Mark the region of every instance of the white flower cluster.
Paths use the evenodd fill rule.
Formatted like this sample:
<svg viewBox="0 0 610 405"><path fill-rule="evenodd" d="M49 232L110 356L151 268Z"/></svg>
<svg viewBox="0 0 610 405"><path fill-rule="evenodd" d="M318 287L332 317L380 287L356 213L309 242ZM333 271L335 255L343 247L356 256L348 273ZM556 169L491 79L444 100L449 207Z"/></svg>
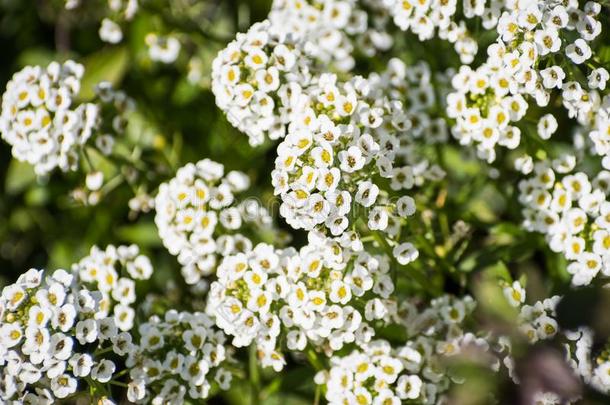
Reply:
<svg viewBox="0 0 610 405"><path fill-rule="evenodd" d="M403 31L409 31L417 35L420 41L429 40L435 36L435 31L438 31L438 37L451 43L458 54L462 63L468 64L472 62L478 50L478 44L469 32L464 21L456 22L455 18L458 4L458 0L417 0L383 0L382 2L392 17L395 24ZM463 6L464 16L468 18L479 17L483 18L482 26L486 29L493 29L497 23L502 2L496 0L492 0L487 8L484 0L473 1L469 0L463 0Z"/></svg>
<svg viewBox="0 0 610 405"><path fill-rule="evenodd" d="M3 288L0 300L0 401L19 403L52 403L59 399L64 399L77 392L80 383L87 381L104 384L111 380L116 367L112 361L96 355L96 350L113 351L119 355L124 355L123 349L131 344L131 337L127 332L119 333L113 319L106 317L100 306L102 295L99 291L90 291L77 285L73 276L64 270L57 270L51 275L43 278L43 271L32 269L20 276L16 283Z"/></svg>
<svg viewBox="0 0 610 405"><path fill-rule="evenodd" d="M353 69L355 64L354 54L357 52L371 58L379 51L387 51L392 45L393 39L386 31L387 17L382 6L378 1L368 0L274 0L271 11L268 17L270 23L284 35L288 37L296 38L303 43L303 53L323 66L333 67L341 71L349 71Z"/></svg>
<svg viewBox="0 0 610 405"><path fill-rule="evenodd" d="M225 257L217 271L218 280L212 284L209 295L207 312L215 318L217 325L233 338L233 346L241 347L256 343L261 363L279 371L283 368L285 361L278 345L281 336L285 337L288 349L292 351L302 351L310 344L329 355L351 342L367 343L375 333L369 322L385 322L396 313L396 302L389 298L394 290L387 257L370 255L364 251L356 252L334 240L310 233L309 243L298 251L292 248L281 251L265 244L259 244L252 251ZM351 245L352 240L343 240Z"/></svg>
<svg viewBox="0 0 610 405"><path fill-rule="evenodd" d="M130 381L128 385L127 396L131 402L161 404L179 404L189 400L199 400L207 398L214 383L221 389L228 390L234 375L224 366L231 361L231 349L225 346L225 335L214 327L214 321L202 313L179 312L171 310L166 312L163 319L155 316L139 326L140 342L129 353L126 364L130 371Z"/></svg>
<svg viewBox="0 0 610 405"><path fill-rule="evenodd" d="M270 139L278 139L285 136L286 126L291 120L293 105L299 97L292 94L301 86L305 86L309 80L308 60L301 56L301 52L291 37L285 37L277 33L277 29L268 20L254 25L245 34L241 33L221 51L213 62L212 71L212 87L218 107L225 112L230 123L239 130L247 134L251 145L260 145L267 135Z"/></svg>
<svg viewBox="0 0 610 405"><path fill-rule="evenodd" d="M528 230L545 234L549 246L552 251L563 254L570 262L567 269L572 276L572 284L579 286L588 284L600 273L610 275L610 202L606 199L610 189L610 172L602 170L592 179L583 172L573 172L576 160L573 156L565 155L553 162L543 161L535 164L532 175L519 183L519 200L523 205L524 227Z"/></svg>
<svg viewBox="0 0 610 405"><path fill-rule="evenodd" d="M12 153L15 158L33 165L37 174L44 175L58 167L63 171L76 170L79 160L78 150L89 140L97 126L98 116L98 106L91 103L74 105L74 99L80 89L80 81L84 72L83 66L72 61L68 61L62 64L53 61L47 68L29 66L16 73L8 83L2 98L2 113L0 117L0 131L3 139L12 146Z"/></svg>
<svg viewBox="0 0 610 405"><path fill-rule="evenodd" d="M315 380L317 384L326 386L326 398L331 405L348 404L401 404L404 400L413 403L435 403L423 401L427 394L424 390L424 384L418 373L422 356L418 351L408 346L397 349L393 349L388 341L376 340L362 346L362 350L355 350L345 357L331 357L331 369L327 372L319 372L316 376Z"/></svg>
<svg viewBox="0 0 610 405"><path fill-rule="evenodd" d="M383 404L417 403L426 404L441 403L443 394L453 382L450 374L443 368L442 359L450 356L457 355L463 347L474 345L488 351L489 346L485 340L463 330L463 324L474 308L474 301L469 297L458 299L445 295L434 300L422 312L409 302L403 304L399 313L409 339L405 344L395 348L383 340L375 340L364 344L343 357L335 356L330 359L331 366L330 370L319 372L315 379L316 383L326 387L326 399L332 404L354 403Z"/></svg>
<svg viewBox="0 0 610 405"><path fill-rule="evenodd" d="M339 236L359 220L364 220L369 230L382 232L392 239L398 239L405 219L415 213L415 200L401 192L420 185L426 180L438 180L445 174L440 168L419 157L411 145L415 135L404 135L412 124L409 117L416 121L415 115L407 116L400 100L390 100L377 88L381 81L376 74L370 81L358 76L342 84L334 74L322 74L307 89L293 95L301 100L298 114L295 108L285 141L279 144L272 179L275 194L281 197L280 215L294 228L308 230L319 229L328 230L332 235ZM395 240L399 252L415 250L412 245ZM401 265L412 260L400 258Z"/></svg>
<svg viewBox="0 0 610 405"><path fill-rule="evenodd" d="M78 279L79 283L101 292L100 311L105 315L112 313L117 327L123 331L130 331L134 325L135 311L133 305L136 301L136 280L146 280L151 277L153 269L149 258L140 254L139 249L136 245L126 246L117 246L109 245L104 251L96 246L92 247L89 255L72 266L72 270Z"/></svg>
<svg viewBox="0 0 610 405"><path fill-rule="evenodd" d="M480 157L490 161L495 160L495 144L513 149L520 145L521 129L511 124L519 121L525 116L529 106L528 99L533 98L539 107L547 107L554 89L560 89L563 104L571 117L578 116L585 121L598 104L600 97L594 89L605 86L607 71L597 69L589 73L590 92L586 91L587 83L582 84L575 80L563 81L576 77L571 70L567 72L553 61L560 57L574 65L581 65L591 58L592 52L588 43L594 40L601 32L601 23L595 19L602 9L598 3L588 2L581 11L577 1L569 1L565 4L551 0L540 2L514 2L508 10L503 12L498 21L498 40L487 48L487 61L476 70L464 65L452 81L455 92L448 96L447 115L457 121L452 129L453 135L464 145L476 144ZM554 115L549 114L542 117L538 127L538 135L543 139L549 139L558 126ZM578 39L573 39L575 31Z"/></svg>
<svg viewBox="0 0 610 405"><path fill-rule="evenodd" d="M236 194L247 190L251 181L245 173L234 171L224 174L224 165L205 159L194 164L190 163L179 169L175 177L160 186L155 201L156 214L155 219L159 234L165 246L171 254L177 256L179 262L182 266L182 274L188 284L196 284L203 277L214 273L218 260L217 255L227 255L249 250L253 247L250 239L238 232L245 229L247 224L253 223L261 227L268 227L272 221L270 215L260 204L253 200L236 201Z"/></svg>

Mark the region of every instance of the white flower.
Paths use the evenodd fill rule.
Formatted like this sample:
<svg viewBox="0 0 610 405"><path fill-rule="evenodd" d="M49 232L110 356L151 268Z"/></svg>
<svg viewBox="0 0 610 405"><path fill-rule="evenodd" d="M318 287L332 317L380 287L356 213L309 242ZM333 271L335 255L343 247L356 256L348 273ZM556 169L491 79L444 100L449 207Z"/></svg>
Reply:
<svg viewBox="0 0 610 405"><path fill-rule="evenodd" d="M351 146L345 151L339 152L338 156L340 163L341 170L345 172L350 173L357 171L363 168L366 161L362 154L361 149L355 146Z"/></svg>
<svg viewBox="0 0 610 405"><path fill-rule="evenodd" d="M100 171L95 171L97 172L92 172L87 175L86 180L86 185L88 189L92 191L96 191L100 189L103 184L104 178L104 174Z"/></svg>
<svg viewBox="0 0 610 405"><path fill-rule="evenodd" d="M84 67L70 60L61 65L56 62L51 63L46 69L29 66L16 73L8 83L2 99L2 113L0 117L0 129L3 139L11 145L13 156L17 159L33 165L37 174L44 175L58 167L63 171L76 170L79 160L78 153L80 148L88 142L98 124L99 106L89 103L73 106L73 100L80 89L80 81L84 72Z"/></svg>
<svg viewBox="0 0 610 405"><path fill-rule="evenodd" d="M77 388L77 380L73 378L67 374L63 374L56 377L51 380L51 389L56 397L62 399L67 397L75 392Z"/></svg>
<svg viewBox="0 0 610 405"><path fill-rule="evenodd" d="M371 207L375 202L379 193L379 187L369 181L363 181L358 184L358 189L355 196L355 201L364 206L365 207Z"/></svg>
<svg viewBox="0 0 610 405"><path fill-rule="evenodd" d="M100 363L95 364L91 370L91 378L101 383L106 383L111 379L116 367L112 361L104 359L99 362Z"/></svg>
<svg viewBox="0 0 610 405"><path fill-rule="evenodd" d="M113 21L105 17L102 21L99 31L99 35L101 40L112 44L116 44L120 42L123 38L123 34L120 26Z"/></svg>
<svg viewBox="0 0 610 405"><path fill-rule="evenodd" d="M547 114L540 118L537 127L537 131L539 136L543 139L550 139L551 135L553 135L558 128L558 124L556 118L551 114Z"/></svg>
<svg viewBox="0 0 610 405"><path fill-rule="evenodd" d="M524 289L518 281L516 281L510 286L505 287L503 291L506 298L510 304L510 305L514 307L518 307L522 305L525 301L526 294Z"/></svg>
<svg viewBox="0 0 610 405"><path fill-rule="evenodd" d="M584 40L579 38L573 43L568 45L565 50L568 57L572 62L576 64L580 64L584 62L590 58L592 54L591 48L589 46Z"/></svg>
<svg viewBox="0 0 610 405"><path fill-rule="evenodd" d="M419 376L415 375L404 375L399 378L397 385L397 393L398 397L404 400L407 399L415 399L419 397L421 392L422 386L422 381Z"/></svg>
<svg viewBox="0 0 610 405"><path fill-rule="evenodd" d="M396 246L393 250L393 254L396 259L401 265L405 265L417 259L419 255L418 251L413 244L407 242Z"/></svg>
<svg viewBox="0 0 610 405"><path fill-rule="evenodd" d="M181 47L180 41L176 38L172 36L160 36L154 33L150 33L145 36L145 41L148 46L149 55L152 60L167 64L173 63L178 57Z"/></svg>

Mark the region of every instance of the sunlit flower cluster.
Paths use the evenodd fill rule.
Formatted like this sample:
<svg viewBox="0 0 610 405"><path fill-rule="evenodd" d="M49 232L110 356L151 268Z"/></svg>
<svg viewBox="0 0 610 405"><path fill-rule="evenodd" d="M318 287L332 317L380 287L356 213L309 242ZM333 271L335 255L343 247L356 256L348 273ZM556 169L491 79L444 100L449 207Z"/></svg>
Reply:
<svg viewBox="0 0 610 405"><path fill-rule="evenodd" d="M112 361L96 353L113 351L119 355L124 354L123 348L131 344L131 335L119 332L112 318L107 317L100 307L102 295L99 291L88 290L78 285L71 274L61 269L45 277L42 270L31 269L20 276L17 282L4 288L0 300L0 400L18 403L51 403L68 397L85 388L86 384L105 384L113 378L116 367Z"/></svg>
<svg viewBox="0 0 610 405"><path fill-rule="evenodd" d="M126 364L129 368L130 381L128 385L127 396L131 402L142 403L182 403L188 400L201 400L207 398L213 385L225 391L230 387L233 375L226 365L231 361L231 349L225 345L225 336L222 331L215 329L213 320L203 313L178 312L170 309L162 318L155 316L139 326L140 341L129 353Z"/></svg>
<svg viewBox="0 0 610 405"><path fill-rule="evenodd" d="M255 200L244 199L240 202L235 195L248 189L250 181L247 175L239 171L224 172L224 165L205 159L194 164L190 163L178 170L176 176L168 182L161 184L155 202L156 215L155 220L162 241L171 254L175 255L182 266L182 274L188 284L196 284L203 277L214 273L218 260L217 255L226 255L250 250L252 246L250 239L241 233L250 223L264 228L270 226L271 218L267 211Z"/></svg>
<svg viewBox="0 0 610 405"><path fill-rule="evenodd" d="M400 100L389 100L377 87L380 82L378 75L369 80L358 76L345 83L339 82L334 74L321 74L300 96L302 103L298 114L296 108L285 140L279 144L272 179L275 192L281 199L280 214L293 228L309 230L318 229L326 231L335 236L341 235L361 220L371 232L382 232L398 250L394 254L401 264L406 264L413 259L399 258L404 250L416 251L410 243L398 240L402 226L415 211L415 201L404 192L420 185L426 180L438 180L445 174L438 166L432 165L416 153L412 146L415 135L406 135L416 116L407 116Z"/></svg>
<svg viewBox="0 0 610 405"><path fill-rule="evenodd" d="M399 404L403 401L408 401L414 403L434 403L425 401L426 395L424 383L418 373L421 366L422 356L417 350L408 346L393 349L388 341L376 340L362 346L362 350L356 350L344 357L331 357L331 369L327 372L321 372L316 375L316 383L326 385L326 398L330 404L358 403L369 404Z"/></svg>
<svg viewBox="0 0 610 405"><path fill-rule="evenodd" d="M247 32L238 34L235 40L219 53L212 65L212 86L218 107L225 112L230 123L241 131L247 134L252 145L260 145L265 138L278 139L285 136L286 126L291 120L292 110L299 99L299 86L305 86L309 79L308 60L301 56L301 51L290 37L283 36L277 32L278 29L267 20L253 25Z"/></svg>
<svg viewBox="0 0 610 405"><path fill-rule="evenodd" d="M136 245L116 247L110 244L104 251L96 246L92 247L89 255L73 265L72 269L81 284L85 285L101 292L100 311L105 314L112 314L118 328L123 331L128 331L134 326L135 311L134 304L136 300L136 280L148 280L152 276L153 269L149 258L140 254L139 249Z"/></svg>
<svg viewBox="0 0 610 405"><path fill-rule="evenodd" d="M610 204L607 200L607 195L610 190L610 173L604 170L600 171L593 177L589 177L585 172L574 172L576 160L573 156L564 155L552 162L543 161L535 164L533 172L528 179L522 180L519 184L519 201L523 204L524 226L527 230L545 234L549 246L552 251L563 254L570 262L566 270L572 275L572 283L577 286L589 284L599 274L610 274L610 265L608 253L610 248Z"/></svg>
<svg viewBox="0 0 610 405"><path fill-rule="evenodd" d="M0 117L0 131L2 138L12 146L13 156L18 160L30 163L40 175L46 174L56 168L66 171L77 169L79 159L79 150L92 136L97 125L99 109L97 105L90 103L77 105L74 100L79 91L84 70L83 66L72 61L68 61L62 64L53 61L48 67L28 66L16 73L8 83L2 98L2 113Z"/></svg>
<svg viewBox="0 0 610 405"><path fill-rule="evenodd" d="M588 121L592 112L599 107L600 97L596 89L605 87L607 71L601 68L592 70L583 65L593 56L589 43L601 33L601 24L596 18L602 8L598 3L588 2L581 10L577 1L571 1L566 4L553 1L523 3L515 3L499 17L497 27L499 39L487 48L487 61L475 69L463 65L452 81L455 92L448 96L447 115L456 121L452 129L453 135L464 145L476 144L479 157L491 162L496 158L495 146L500 145L512 150L519 145L522 134L520 128L514 124L524 119L532 99L541 108L548 106L554 90L559 89L563 104L571 117L578 117L582 121ZM558 128L555 115L548 114L538 117L537 134L526 134L548 140ZM598 138L598 143L606 142L604 133L595 132L591 138ZM576 78L582 75L580 64L589 78L580 82ZM567 65L555 65L557 57L567 61ZM574 40L574 31L578 34Z"/></svg>
<svg viewBox="0 0 610 405"><path fill-rule="evenodd" d="M218 280L212 284L208 301L208 312L214 316L219 327L233 337L233 344L238 347L257 344L261 364L281 370L285 361L279 347L280 334L285 337L287 348L292 351L302 351L310 344L328 354L335 352L349 343L366 343L373 337L374 329L369 325L376 322L385 323L396 314L396 302L390 298L395 288L391 277L388 257L372 255L364 251L352 251L354 243L351 239L334 240L310 233L309 243L298 251L294 249L278 250L269 245L259 244L252 251L225 257L217 271Z"/></svg>

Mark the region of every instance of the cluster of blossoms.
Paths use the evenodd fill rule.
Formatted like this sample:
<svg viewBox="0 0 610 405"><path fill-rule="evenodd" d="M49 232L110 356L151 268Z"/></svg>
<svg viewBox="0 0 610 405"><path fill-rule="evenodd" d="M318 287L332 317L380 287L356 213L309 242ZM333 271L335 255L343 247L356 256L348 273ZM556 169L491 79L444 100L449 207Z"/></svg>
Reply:
<svg viewBox="0 0 610 405"><path fill-rule="evenodd" d="M316 383L326 387L326 399L332 404L355 403L390 404L411 403L426 404L441 403L443 394L455 380L444 366L443 359L456 355L463 349L472 345L483 350L489 350L489 345L484 339L464 330L464 325L474 308L474 301L468 296L462 299L446 295L433 300L428 307L420 311L414 304L407 302L399 309L400 320L404 324L408 339L405 344L395 347L385 340L375 340L361 345L344 357L335 356L330 359L331 366L330 370L319 372L316 377Z"/></svg>
<svg viewBox="0 0 610 405"><path fill-rule="evenodd" d="M81 284L101 292L102 298L99 304L101 313L105 315L112 313L115 323L120 330L125 331L131 330L134 324L135 312L133 305L136 301L136 280L147 280L151 277L153 269L149 258L139 253L139 249L136 245L116 247L110 244L104 251L96 246L92 247L89 255L73 265L72 270Z"/></svg>
<svg viewBox="0 0 610 405"><path fill-rule="evenodd" d="M11 145L13 156L18 160L27 162L33 165L37 174L44 175L58 167L63 171L76 170L79 160L78 151L93 135L98 123L99 108L96 104L88 103L73 106L74 99L80 90L80 81L84 72L83 66L72 61L61 64L53 62L46 68L28 66L15 74L9 82L2 98L2 113L0 117L0 130L3 139Z"/></svg>
<svg viewBox="0 0 610 405"><path fill-rule="evenodd" d="M458 2L454 0L445 1L441 0L426 0L422 1L404 0L383 0L382 3L392 17L395 24L403 31L409 31L417 35L420 41L429 40L435 36L435 31L438 31L438 37L453 44L455 50L458 54L462 63L468 64L472 62L478 50L478 44L469 32L464 21L455 21ZM486 8L486 1L477 1L463 0L463 6L464 16L468 18L482 17L482 24L485 29L492 29L497 24L501 3L496 0L492 0Z"/></svg>
<svg viewBox="0 0 610 405"><path fill-rule="evenodd" d="M324 229L336 236L341 235L359 220L364 220L369 230L382 232L396 244L395 251L413 250L411 244L398 241L406 217L414 215L415 201L403 192L421 184L426 180L439 180L445 173L438 167L421 158L414 148L417 130L407 135L413 121L417 122L418 116L412 108L407 115L400 100L392 100L385 96L381 78L376 74L370 79L356 77L342 84L334 74L321 74L307 89L292 95L299 98L299 114L296 109L285 140L278 146L272 181L276 194L281 197L280 215L295 229ZM401 264L406 264L411 260L403 259L395 252L395 256ZM400 63L394 63L398 70Z"/></svg>
<svg viewBox="0 0 610 405"><path fill-rule="evenodd" d="M448 96L447 114L456 121L452 129L453 135L464 145L476 144L480 157L490 161L495 160L495 144L514 149L520 144L521 130L513 124L522 120L528 110L530 97L540 107L547 107L554 89L560 89L563 104L571 117L578 117L582 121L589 121L592 111L599 107L600 98L596 90L605 88L608 72L604 69L589 70L588 82L582 84L576 81L574 72L593 56L589 43L601 33L601 23L595 19L602 9L598 3L588 2L581 11L577 1L570 1L565 4L554 1L530 3L514 3L512 8L502 13L497 25L499 39L487 48L488 59L478 69L462 66L452 81L455 92ZM541 117L537 127L538 136L543 139L549 139L558 127L555 115L548 114ZM554 62L560 57L571 65L568 72ZM575 30L579 36L573 40ZM564 81L568 77L571 81Z"/></svg>
<svg viewBox="0 0 610 405"><path fill-rule="evenodd" d="M252 145L260 145L267 135L270 139L278 139L285 136L287 124L291 121L292 105L298 94L292 95L300 86L304 86L309 80L309 60L303 57L299 46L289 37L281 36L268 20L253 25L246 33L241 33L218 54L212 65L212 87L218 107L225 112L230 123L239 130L247 134Z"/></svg>
<svg viewBox="0 0 610 405"><path fill-rule="evenodd" d="M225 367L232 361L230 348L225 345L225 335L214 327L214 321L202 313L179 312L171 310L166 312L163 319L153 315L147 322L140 325L138 329L141 336L139 343L130 350L126 363L130 370L130 380L127 393L128 398L131 402L161 404L180 404L187 400L200 400L208 397L212 384L216 384L220 389L227 390L230 386L234 374Z"/></svg>
<svg viewBox="0 0 610 405"><path fill-rule="evenodd" d="M264 365L281 371L285 362L279 346L279 335L285 336L287 348L292 351L303 351L309 344L329 355L351 342L366 343L373 337L374 330L369 323L385 323L396 314L396 303L390 297L394 290L387 256L372 255L362 250L354 251L361 243L348 237L340 241L309 233L309 243L298 251L292 248L277 250L270 245L260 244L250 251L225 257L217 271L218 280L211 285L207 311L215 318L217 325L233 338L233 345L240 347L254 343L258 346L260 361Z"/></svg>
<svg viewBox="0 0 610 405"><path fill-rule="evenodd" d="M272 26L276 27L279 33L284 36L296 39L303 44L302 52L322 66L331 66L341 71L348 71L353 69L355 64L354 54L359 53L372 58L378 51L387 51L392 45L393 39L386 31L386 27L388 18L382 5L378 1L366 0L274 0L268 19Z"/></svg>
<svg viewBox="0 0 610 405"><path fill-rule="evenodd" d="M52 403L58 399L64 399L77 392L85 382L105 384L111 380L116 367L112 361L95 353L112 351L119 355L125 355L124 349L131 344L131 335L125 332L119 333L113 319L106 316L100 305L103 295L98 291L88 290L79 285L71 274L63 270L57 270L52 275L43 277L43 271L31 269L20 276L16 283L3 288L0 300L0 400L17 403Z"/></svg>
<svg viewBox="0 0 610 405"><path fill-rule="evenodd" d="M182 266L182 273L188 285L197 283L204 277L214 273L219 255L227 255L250 250L252 246L251 239L239 232L247 230L247 224L254 224L260 227L269 227L271 223L271 216L257 201L245 199L241 202L236 201L236 194L249 189L250 180L246 174L233 170L225 175L224 165L205 159L194 164L190 163L178 170L176 176L166 183L161 184L155 200L156 215L155 220L162 241L171 254L175 255Z"/></svg>
<svg viewBox="0 0 610 405"><path fill-rule="evenodd" d="M399 404L403 401L409 401L415 403L434 403L433 401L426 402L427 394L422 380L418 373L421 367L422 355L415 349L408 345L394 350L387 341L375 340L367 344L363 345L362 349L353 351L345 357L331 357L331 369L327 372L321 372L316 375L316 383L326 385L326 398L330 404L335 405L348 403L371 404Z"/></svg>
<svg viewBox="0 0 610 405"><path fill-rule="evenodd" d="M568 154L551 162L543 161L536 163L530 178L520 181L519 186L519 201L523 204L524 226L527 230L545 234L549 246L552 251L563 254L570 262L567 269L572 276L572 284L579 286L589 284L599 273L610 274L610 204L607 200L607 196L610 191L610 172L601 170L592 179L583 172L574 172L576 159Z"/></svg>

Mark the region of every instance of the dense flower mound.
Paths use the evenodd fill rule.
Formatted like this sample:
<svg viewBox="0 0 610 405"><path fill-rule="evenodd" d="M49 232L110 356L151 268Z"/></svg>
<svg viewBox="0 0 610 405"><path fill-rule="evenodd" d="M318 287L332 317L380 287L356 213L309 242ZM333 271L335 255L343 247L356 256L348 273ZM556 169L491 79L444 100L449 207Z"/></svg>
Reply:
<svg viewBox="0 0 610 405"><path fill-rule="evenodd" d="M349 343L367 343L375 333L370 324L377 321L385 323L396 314L396 302L390 298L395 287L389 272L389 262L387 256L370 254L361 250L354 251L351 246L342 246L341 241L326 238L319 235L310 234L309 243L298 251L294 249L276 250L271 246L259 243L252 251L225 257L217 272L218 280L212 284L208 304L208 311L216 320L217 325L233 338L233 345L240 347L256 343L262 364L281 371L285 361L281 352L280 341L285 339L288 350L303 351L309 345L329 354L339 350Z"/></svg>
<svg viewBox="0 0 610 405"><path fill-rule="evenodd" d="M446 295L434 300L426 307L419 311L414 304L406 302L399 311L408 339L404 345L395 346L384 340L373 340L362 345L345 356L333 356L330 360L330 369L317 373L316 383L324 386L326 390L326 399L332 404L352 403L397 404L405 402L427 404L443 401L443 395L452 382L452 376L445 367L443 361L470 347L475 347L487 352L490 348L486 340L473 334L465 329L466 320L470 318L475 305L471 297L460 299Z"/></svg>
<svg viewBox="0 0 610 405"><path fill-rule="evenodd" d="M232 349L226 346L223 332L215 328L213 320L203 313L178 312L170 309L162 318L154 316L139 326L140 341L128 353L127 363L130 379L127 395L130 401L138 403L182 403L187 400L201 400L207 398L213 384L224 390L230 387L233 375L225 366L232 362L231 355Z"/></svg>
<svg viewBox="0 0 610 405"><path fill-rule="evenodd" d="M91 137L96 127L98 118L98 107L91 103L76 105L74 100L80 89L80 81L84 72L84 67L72 61L68 61L63 64L53 62L46 68L28 66L14 75L8 84L2 99L2 114L0 118L0 130L3 139L11 145L13 156L17 159L32 164L38 174L45 174L59 167L62 171L75 170L79 162L78 151Z"/></svg>
<svg viewBox="0 0 610 405"><path fill-rule="evenodd" d="M543 1L521 5L515 2L513 10L503 11L497 23L498 40L487 48L488 59L481 66L475 69L463 65L452 81L455 92L448 97L447 114L456 121L451 131L462 145L476 144L479 156L491 162L496 158L495 146L500 145L512 149L520 145L521 129L513 125L525 117L532 102L541 108L548 107L552 96L559 95L570 117L576 118L584 125L592 124L597 129L590 134L598 146L599 153L606 153L603 131L607 126L607 109L599 108L601 99L598 89L604 90L609 73L602 67L591 69L589 61L593 56L590 44L601 32L601 24L597 18L602 6L590 1L580 8L577 1L570 1L566 5L553 1ZM549 139L557 129L557 122L554 114L538 115L537 136L545 140ZM575 76L573 68L566 72L565 68L554 63L559 55L575 66L583 65L584 71ZM601 113L594 125L597 110Z"/></svg>
<svg viewBox="0 0 610 405"><path fill-rule="evenodd" d="M100 311L106 315L112 313L117 327L123 331L129 331L134 325L135 310L133 305L136 301L136 280L148 280L154 272L149 258L139 253L139 249L136 245L115 247L111 245L102 250L96 246L91 247L90 255L82 259L78 263L73 265L73 271L81 284L101 292Z"/></svg>
<svg viewBox="0 0 610 405"><path fill-rule="evenodd" d="M570 262L567 269L572 276L572 283L577 286L590 284L597 275L610 275L609 253L610 245L610 203L607 196L610 192L610 172L601 169L593 179L583 172L574 172L576 160L574 156L566 155L550 164L546 161L536 163L529 178L519 183L520 194L519 199L524 205L523 213L525 218L524 226L527 230L545 233L550 249L565 256Z"/></svg>
<svg viewBox="0 0 610 405"><path fill-rule="evenodd" d="M252 145L260 145L265 138L276 139L285 137L286 125L290 122L292 105L298 101L298 94L293 95L292 83L306 84L310 78L309 69L309 60L302 57L301 49L292 37L283 35L267 20L253 25L246 33L238 34L235 40L222 50L213 62L212 83L218 107L225 111L231 124L247 134Z"/></svg>
<svg viewBox="0 0 610 405"><path fill-rule="evenodd" d="M187 284L194 284L200 281L202 277L213 274L220 255L227 255L250 250L252 246L252 241L241 233L249 224L264 227L270 226L271 218L269 214L257 201L244 199L241 203L235 196L248 189L250 181L247 175L241 172L232 171L224 175L224 165L205 159L194 164L190 163L178 170L176 176L168 182L161 184L155 202L156 215L155 220L162 241L171 254L175 255L182 266L182 274Z"/></svg>
<svg viewBox="0 0 610 405"><path fill-rule="evenodd" d="M124 350L131 345L131 335L118 331L113 318L108 317L100 307L102 292L83 288L71 274L63 270L58 270L47 276L40 270L31 269L20 276L16 283L3 288L0 302L0 400L7 401L42 403L50 403L67 398L81 390L85 390L87 384L104 384L111 380L116 369L115 363L101 354L111 351L124 356Z"/></svg>
<svg viewBox="0 0 610 405"><path fill-rule="evenodd" d="M400 199L390 199L396 191L409 190L416 185L421 185L425 179L438 180L445 173L437 166L431 165L408 147L409 138L401 135L407 132L411 124L400 102L385 98L375 88L377 82L357 77L345 83L338 82L335 75L323 74L316 82L303 91L301 113L291 124L285 140L279 145L275 169L272 173L272 182L282 201L280 213L290 225L297 229L311 230L318 226L326 227L332 235L341 235L357 217L364 217L370 229L397 235L402 219L414 212L413 198L403 195ZM382 190L376 183L385 184L389 178L390 186Z"/></svg>

